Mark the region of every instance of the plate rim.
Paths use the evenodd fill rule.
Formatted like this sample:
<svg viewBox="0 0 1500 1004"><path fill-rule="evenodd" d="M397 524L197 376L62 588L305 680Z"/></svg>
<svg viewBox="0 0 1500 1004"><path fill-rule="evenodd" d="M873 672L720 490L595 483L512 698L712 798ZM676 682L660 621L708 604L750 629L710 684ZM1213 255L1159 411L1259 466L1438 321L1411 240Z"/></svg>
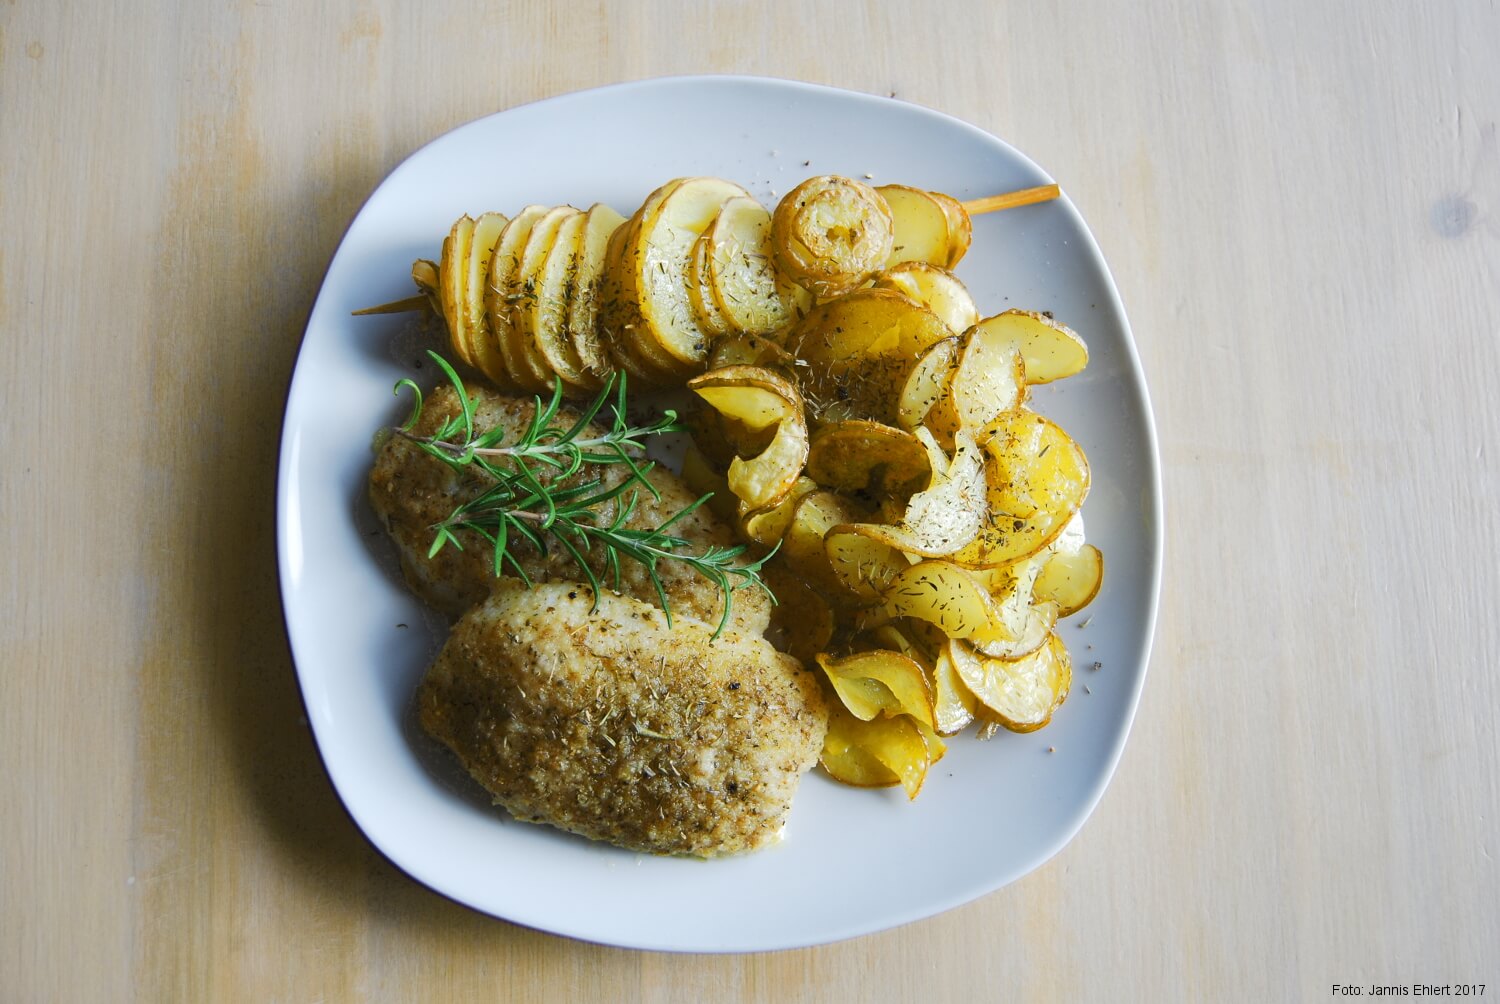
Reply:
<svg viewBox="0 0 1500 1004"><path fill-rule="evenodd" d="M392 866L446 900L508 923L589 943L631 949L688 954L748 953L814 947L888 930L944 913L988 895L1036 871L1063 850L1091 818L1117 770L1138 713L1156 633L1164 568L1166 526L1159 439L1147 381L1133 330L1117 283L1092 231L1065 189L1055 202L1086 239L1083 250L1104 282L1104 290L1123 334L1121 343L1131 390L1139 400L1141 431L1148 448L1141 457L1146 491L1141 508L1149 536L1145 624L1132 663L1139 668L1122 704L1123 722L1094 781L1071 822L1041 851L993 880L969 886L960 893L880 916L876 921L853 921L815 938L765 939L746 945L682 945L679 939L640 935L628 939L604 937L573 924L541 923L526 919L524 911L481 905L449 890L418 861L399 860L377 827L372 827L350 803L337 770L331 764L320 735L317 715L305 714L318 758L343 809L365 840ZM1053 177L1028 156L1003 139L971 123L929 106L861 91L781 77L732 73L709 73L645 77L563 92L507 107L454 126L414 148L370 190L340 236L310 310L284 395L276 477L276 554L282 621L301 702L307 710L308 686L287 598L293 590L288 523L292 496L288 492L296 431L291 421L291 408L313 324L327 290L327 273L344 250L352 231L375 195L433 147L453 135L517 111L633 90L668 89L710 83L818 94L876 105L890 101L941 121L1005 151L1045 179Z"/></svg>

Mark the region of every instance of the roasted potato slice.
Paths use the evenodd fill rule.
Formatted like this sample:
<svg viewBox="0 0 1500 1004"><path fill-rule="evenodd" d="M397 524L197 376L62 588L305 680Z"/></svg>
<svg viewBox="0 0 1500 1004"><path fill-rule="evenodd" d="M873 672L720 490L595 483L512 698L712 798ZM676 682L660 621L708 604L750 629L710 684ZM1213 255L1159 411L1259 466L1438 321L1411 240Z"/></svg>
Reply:
<svg viewBox="0 0 1500 1004"><path fill-rule="evenodd" d="M565 216L535 276L532 299L525 304L524 321L517 329L525 332L528 341L523 347L534 368L540 367L559 377L577 397L599 390L601 383L597 376L585 368L574 348L567 329L567 317L570 295L569 290L577 269L587 218L583 212L576 210Z"/></svg>
<svg viewBox="0 0 1500 1004"><path fill-rule="evenodd" d="M514 360L518 368L515 374L521 384L534 391L550 391L556 376L536 349L535 329L539 326L543 302L542 271L556 243L563 224L580 211L566 205L553 207L536 220L520 253L517 268L510 274L506 297L511 307L512 324L506 329L502 352L508 364Z"/></svg>
<svg viewBox="0 0 1500 1004"><path fill-rule="evenodd" d="M411 276L420 293L426 297L433 312L440 318L445 317L440 288L441 283L438 263L428 259L415 259L412 266Z"/></svg>
<svg viewBox="0 0 1500 1004"><path fill-rule="evenodd" d="M886 289L862 289L819 305L794 328L785 347L805 364L798 369L801 386L815 417L828 421L860 417L895 425L902 391L919 358L932 346L953 334L937 315L900 292Z"/></svg>
<svg viewBox="0 0 1500 1004"><path fill-rule="evenodd" d="M893 245L886 266L915 261L946 267L950 257L949 221L943 205L927 191L901 185L885 185L876 189L889 205L893 224Z"/></svg>
<svg viewBox="0 0 1500 1004"><path fill-rule="evenodd" d="M854 289L887 264L892 247L893 223L889 206L876 190L850 178L829 175L806 179L783 198L772 215L772 237L776 262L784 276L821 299L837 297Z"/></svg>
<svg viewBox="0 0 1500 1004"><path fill-rule="evenodd" d="M709 370L735 365L748 365L774 368L790 374L795 368L795 359L770 337L750 335L731 335L716 342L710 353Z"/></svg>
<svg viewBox="0 0 1500 1004"><path fill-rule="evenodd" d="M724 203L735 196L749 197L740 186L716 177L687 178L661 201L655 212L644 217L639 224L640 233L633 248L627 250L626 262L631 269L637 295L634 305L644 326L639 331L644 347L661 350L677 370L685 374L704 369L712 336L698 324L687 295L686 272L694 244L714 220Z"/></svg>
<svg viewBox="0 0 1500 1004"><path fill-rule="evenodd" d="M931 457L918 437L907 431L867 420L852 419L822 425L812 433L806 465L807 475L822 486L845 492L883 498L891 495L905 500L918 490L931 484L933 477Z"/></svg>
<svg viewBox="0 0 1500 1004"><path fill-rule="evenodd" d="M709 262L712 251L712 234L715 227L711 226L695 242L685 270L685 280L689 303L699 326L715 339L716 347L719 340L731 333L732 329L728 319L721 310L714 295L709 274ZM715 367L711 357L709 368Z"/></svg>
<svg viewBox="0 0 1500 1004"><path fill-rule="evenodd" d="M893 289L906 295L932 310L946 323L955 335L965 332L979 321L980 315L973 298L961 281L945 268L922 261L907 261L884 271L874 281L874 287Z"/></svg>
<svg viewBox="0 0 1500 1004"><path fill-rule="evenodd" d="M867 603L877 603L881 601L894 580L910 567L910 563L901 551L892 546L859 533L855 525L839 525L829 528L824 538L825 553L834 576L850 594Z"/></svg>
<svg viewBox="0 0 1500 1004"><path fill-rule="evenodd" d="M774 437L763 451L750 459L738 455L728 468L727 480L731 489L747 508L757 508L774 502L790 489L802 472L808 455L808 436L800 393L784 378L768 369L744 366L719 369L700 375L689 382L688 387L721 414L742 424L753 431L775 427Z"/></svg>
<svg viewBox="0 0 1500 1004"><path fill-rule="evenodd" d="M977 432L1020 405L1025 399L1025 372L1021 352L1014 345L994 337L985 329L977 326L969 329L964 337L958 365L949 378L947 392L926 415L925 421L940 443L952 443L959 426Z"/></svg>
<svg viewBox="0 0 1500 1004"><path fill-rule="evenodd" d="M600 386L614 371L615 367L598 334L598 321L606 251L610 237L625 223L625 218L606 204L596 203L587 210L583 233L580 238L577 261L569 289L566 327L570 343L583 368Z"/></svg>
<svg viewBox="0 0 1500 1004"><path fill-rule="evenodd" d="M933 758L932 753L916 721L908 716L861 721L841 707L830 707L830 721L820 761L825 770L838 781L858 787L888 787L900 784L910 799L914 799L920 791Z"/></svg>
<svg viewBox="0 0 1500 1004"><path fill-rule="evenodd" d="M447 325L450 343L458 356L471 366L475 365L470 335L466 322L465 299L465 280L471 254L474 220L465 214L455 222L443 242L439 265L439 294L443 316Z"/></svg>
<svg viewBox="0 0 1500 1004"><path fill-rule="evenodd" d="M771 214L756 201L747 196L728 199L704 237L707 242L706 273L713 300L728 329L739 334L768 336L784 330L803 316L811 306L811 295L779 273L775 266L771 229Z"/></svg>
<svg viewBox="0 0 1500 1004"><path fill-rule="evenodd" d="M909 554L936 557L963 552L972 545L985 526L987 515L987 493L984 455L966 429L959 429L956 450L951 461L924 427L914 435L927 447L933 477L927 488L913 495L907 504L905 514L897 525L866 523L850 527L852 531L882 542Z"/></svg>
<svg viewBox="0 0 1500 1004"><path fill-rule="evenodd" d="M689 443L684 452L682 466L681 477L691 491L699 496L710 495L706 505L717 516L727 522L733 522L738 516L738 501L730 490L725 475L715 467L695 444Z"/></svg>
<svg viewBox="0 0 1500 1004"><path fill-rule="evenodd" d="M976 719L977 700L960 678L952 653L948 650L952 644L963 644L949 640L939 651L934 664L933 678L935 730L941 736L953 736L964 730Z"/></svg>
<svg viewBox="0 0 1500 1004"><path fill-rule="evenodd" d="M489 335L479 352L486 363L480 367L498 383L503 383L498 374L504 373L504 385L539 392L546 388L534 381L522 382L529 373L522 360L511 358L515 343L511 333L516 323L517 303L511 299L511 289L521 265L521 258L536 222L549 212L549 207L529 204L513 217L503 229L491 258L486 286L485 303L491 324Z"/></svg>
<svg viewBox="0 0 1500 1004"><path fill-rule="evenodd" d="M797 503L805 496L818 489L818 484L808 477L799 477L790 489L778 499L768 505L746 510L741 503L742 513L737 516L742 535L748 540L766 547L774 546L783 539L791 522Z"/></svg>
<svg viewBox="0 0 1500 1004"><path fill-rule="evenodd" d="M1015 732L1030 732L1045 726L1067 697L1071 681L1071 659L1060 638L1051 634L1046 643L1024 658L1012 660L985 657L963 642L956 642L949 646L954 665L961 680L978 702L977 715Z"/></svg>
<svg viewBox="0 0 1500 1004"><path fill-rule="evenodd" d="M957 367L961 342L956 335L933 344L920 356L909 374L898 399L896 424L903 429L914 430L922 424L933 407L948 394L949 381Z"/></svg>
<svg viewBox="0 0 1500 1004"><path fill-rule="evenodd" d="M837 658L821 652L815 658L848 711L864 722L880 716L910 715L930 726L934 724L932 687L922 666L910 657L897 651L877 649Z"/></svg>
<svg viewBox="0 0 1500 1004"><path fill-rule="evenodd" d="M966 254L972 242L972 220L967 210L959 200L949 195L938 192L927 193L943 208L948 221L948 259L945 264L948 269L953 269Z"/></svg>
<svg viewBox="0 0 1500 1004"><path fill-rule="evenodd" d="M826 490L816 490L805 495L795 505L777 556L807 581L834 605L853 606L845 601L843 590L830 565L824 539L833 527L853 522L865 515L850 501Z"/></svg>
<svg viewBox="0 0 1500 1004"><path fill-rule="evenodd" d="M941 559L928 559L909 566L892 580L885 590L882 614L887 619L910 617L932 624L950 638L969 638L977 633L1000 634L1008 630L1003 611L980 580L969 570ZM870 617L865 622L873 627Z"/></svg>
<svg viewBox="0 0 1500 1004"><path fill-rule="evenodd" d="M995 340L1015 345L1024 357L1027 384L1044 384L1075 375L1086 367L1088 360L1088 346L1075 332L1043 314L1017 310L1010 310L978 322L977 326Z"/></svg>
<svg viewBox="0 0 1500 1004"><path fill-rule="evenodd" d="M463 324L473 365L498 384L505 386L505 375L502 364L493 351L492 328L486 307L485 293L491 259L508 220L504 214L494 212L480 214L473 227L468 258L465 264L463 316Z"/></svg>
<svg viewBox="0 0 1500 1004"><path fill-rule="evenodd" d="M1001 417L980 435L985 453L989 516L975 540L950 557L957 563L978 568L1003 566L1038 553L1062 533L1088 494L1090 476L1086 457L1074 441L1056 424L1035 412L1020 410Z"/></svg>
<svg viewBox="0 0 1500 1004"><path fill-rule="evenodd" d="M830 646L835 630L835 617L829 603L800 576L781 563L771 562L763 568L763 579L778 600L771 610L768 637L779 650L784 651L810 667L819 654Z"/></svg>
<svg viewBox="0 0 1500 1004"><path fill-rule="evenodd" d="M1070 616L1087 606L1097 594L1102 583L1104 564L1102 552L1092 544L1085 544L1075 551L1058 551L1049 557L1035 583L1034 590L1037 600L1056 602L1058 616Z"/></svg>

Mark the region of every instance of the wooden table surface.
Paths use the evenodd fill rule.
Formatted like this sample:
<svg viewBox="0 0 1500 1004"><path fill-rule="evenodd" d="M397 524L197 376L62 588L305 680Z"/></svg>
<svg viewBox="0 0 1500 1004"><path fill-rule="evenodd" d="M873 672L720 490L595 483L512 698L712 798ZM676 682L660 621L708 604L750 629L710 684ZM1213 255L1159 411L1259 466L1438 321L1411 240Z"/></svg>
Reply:
<svg viewBox="0 0 1500 1004"><path fill-rule="evenodd" d="M897 3L408 4L385 0L124 3L0 3L0 457L0 996L16 1001L671 1000L1320 1000L1342 984L1484 984L1500 995L1500 685L1500 515L1500 11L1493 2L1019 4L949 3L935 20ZM496 922L430 893L378 857L339 807L305 725L280 618L271 518L282 396L310 307L338 239L367 194L406 155L452 126L522 102L607 82L684 72L751 72L827 83L929 105L1005 137L1058 176L1097 234L1130 311L1159 421L1168 518L1166 581L1147 691L1119 772L1090 823L1057 858L1013 886L935 919L830 947L755 956L684 957L594 947Z"/></svg>

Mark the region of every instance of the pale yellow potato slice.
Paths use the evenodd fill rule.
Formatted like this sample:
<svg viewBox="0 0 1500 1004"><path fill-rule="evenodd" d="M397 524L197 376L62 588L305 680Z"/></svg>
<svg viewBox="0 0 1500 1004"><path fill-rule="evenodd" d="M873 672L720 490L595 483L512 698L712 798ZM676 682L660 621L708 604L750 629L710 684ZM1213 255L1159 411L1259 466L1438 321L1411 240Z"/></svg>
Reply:
<svg viewBox="0 0 1500 1004"><path fill-rule="evenodd" d="M534 369L539 366L562 379L574 396L583 396L599 390L602 384L596 375L586 369L573 347L567 328L570 288L576 270L587 219L583 212L575 210L564 218L535 275L534 296L527 306L523 323L517 327L524 330L527 340L524 346Z"/></svg>
<svg viewBox="0 0 1500 1004"><path fill-rule="evenodd" d="M715 346L722 344L719 340L731 334L731 325L720 308L712 289L709 273L709 261L712 250L712 225L694 244L685 273L685 280L689 301L699 326L716 339ZM714 366L711 360L710 369Z"/></svg>
<svg viewBox="0 0 1500 1004"><path fill-rule="evenodd" d="M1016 345L1024 358L1027 384L1044 384L1075 375L1086 367L1088 360L1087 344L1071 329L1040 313L1011 310L977 322L977 327L985 331L989 337Z"/></svg>
<svg viewBox="0 0 1500 1004"><path fill-rule="evenodd" d="M946 323L955 335L965 332L980 320L980 314L973 298L961 281L945 268L922 261L908 261L895 266L878 275L873 283L876 288L888 288L901 292L932 310Z"/></svg>
<svg viewBox="0 0 1500 1004"><path fill-rule="evenodd" d="M787 565L815 587L829 602L841 606L853 606L845 598L844 592L830 565L825 546L825 538L832 527L852 523L865 515L852 502L826 490L816 490L803 496L794 507L791 520L786 529L778 555Z"/></svg>
<svg viewBox="0 0 1500 1004"><path fill-rule="evenodd" d="M535 331L539 324L544 302L542 271L565 221L580 214L577 209L565 205L553 207L536 220L519 255L516 268L510 273L506 296L512 310L512 323L504 333L501 352L508 364L515 363L517 380L528 389L539 392L551 390L556 375L536 348Z"/></svg>
<svg viewBox="0 0 1500 1004"><path fill-rule="evenodd" d="M849 493L864 493L877 498L896 496L906 500L916 491L931 484L933 477L931 456L916 435L907 431L868 420L850 419L822 425L812 433L806 464L806 474L821 486Z"/></svg>
<svg viewBox="0 0 1500 1004"><path fill-rule="evenodd" d="M456 354L470 366L474 365L470 335L465 322L465 279L471 252L474 220L465 214L453 224L449 234L443 242L439 265L439 291L442 313L448 329L450 343Z"/></svg>
<svg viewBox="0 0 1500 1004"><path fill-rule="evenodd" d="M444 317L440 287L439 263L426 259L417 259L413 261L411 276L420 293L426 297L432 310L440 317Z"/></svg>
<svg viewBox="0 0 1500 1004"><path fill-rule="evenodd" d="M912 369L900 393L898 400L896 425L901 428L913 431L922 424L934 406L947 395L950 380L957 367L961 345L960 339L956 336L933 344L921 355Z"/></svg>
<svg viewBox="0 0 1500 1004"><path fill-rule="evenodd" d="M978 432L1021 404L1025 396L1025 369L1020 350L1013 344L993 336L987 329L975 326L965 334L958 365L949 379L947 393L927 414L925 422L940 442L950 443L960 427Z"/></svg>
<svg viewBox="0 0 1500 1004"><path fill-rule="evenodd" d="M468 336L471 363L499 386L508 386L508 376L493 346L493 333L487 305L486 289L492 256L509 219L498 212L486 212L479 217L473 227L464 281L464 328Z"/></svg>
<svg viewBox="0 0 1500 1004"><path fill-rule="evenodd" d="M953 269L966 254L972 242L972 222L970 214L960 201L952 196L938 192L927 193L942 207L947 218L948 228L948 259L945 267Z"/></svg>
<svg viewBox="0 0 1500 1004"><path fill-rule="evenodd" d="M968 638L978 633L999 634L1008 631L1003 611L972 571L941 559L928 559L911 565L894 578L884 591L883 613L887 618L911 617L934 625L950 638Z"/></svg>
<svg viewBox="0 0 1500 1004"><path fill-rule="evenodd" d="M607 349L602 343L598 331L601 290L604 280L605 253L611 236L624 224L625 218L607 205L596 203L587 211L583 234L580 239L577 262L570 286L566 326L569 339L582 367L601 385L616 370Z"/></svg>
<svg viewBox="0 0 1500 1004"><path fill-rule="evenodd" d="M893 650L877 649L836 658L826 653L819 653L816 660L848 711L864 722L882 715L889 717L906 713L930 726L934 724L932 688L921 665L907 655Z"/></svg>
<svg viewBox="0 0 1500 1004"><path fill-rule="evenodd" d="M737 518L739 502L729 489L725 475L717 470L695 444L689 443L684 452L681 476L688 488L698 496L710 496L706 504L715 515L727 522L732 522Z"/></svg>
<svg viewBox="0 0 1500 1004"><path fill-rule="evenodd" d="M964 684L958 673L954 658L948 648L955 643L950 640L939 651L934 664L933 677L935 730L941 736L953 736L964 730L975 720L977 701Z"/></svg>
<svg viewBox="0 0 1500 1004"><path fill-rule="evenodd" d="M710 353L709 370L732 365L750 365L771 367L790 372L795 369L796 363L792 356L770 337L753 335L731 335L716 342Z"/></svg>
<svg viewBox="0 0 1500 1004"><path fill-rule="evenodd" d="M1003 416L984 431L980 439L986 458L989 515L975 540L951 555L951 560L977 569L1007 565L1038 553L1063 533L1088 493L1090 478L1088 463L1081 449L1059 426L1035 412L1020 410Z"/></svg>
<svg viewBox="0 0 1500 1004"><path fill-rule="evenodd" d="M919 428L915 436L927 448L933 477L928 487L912 496L900 522L896 524L865 523L854 526L851 530L887 544L909 554L933 557L962 553L973 544L986 527L988 496L984 455L967 429L960 429L956 438L957 448L951 461L925 428Z"/></svg>
<svg viewBox="0 0 1500 1004"><path fill-rule="evenodd" d="M910 799L915 799L922 786L934 756L917 722L909 716L861 721L842 708L832 707L820 763L829 774L843 783L863 787L886 787L900 784Z"/></svg>
<svg viewBox="0 0 1500 1004"><path fill-rule="evenodd" d="M1083 609L1095 598L1102 584L1104 565L1102 552L1092 544L1086 544L1073 552L1059 551L1050 556L1036 581L1034 588L1036 599L1057 603L1059 616L1069 616Z"/></svg>
<svg viewBox="0 0 1500 1004"><path fill-rule="evenodd" d="M926 262L946 268L950 258L949 220L943 205L926 191L901 185L886 185L877 189L890 207L894 230L892 248L887 261L887 267L910 261Z"/></svg>
<svg viewBox="0 0 1500 1004"><path fill-rule="evenodd" d="M486 287L486 306L491 326L484 352L500 358L508 386L531 390L542 389L522 382L522 361L510 358L511 331L515 323L516 306L509 297L512 279L521 265L521 256L536 222L549 211L548 207L534 204L525 206L504 228L490 260L489 272Z"/></svg>
<svg viewBox="0 0 1500 1004"><path fill-rule="evenodd" d="M770 444L753 457L736 456L729 466L727 480L731 489L747 508L753 509L770 504L789 491L803 471L808 454L809 442L802 401L795 387L779 374L761 367L723 367L690 380L687 386L722 415L740 423L753 432L774 427L775 432Z"/></svg>
<svg viewBox="0 0 1500 1004"><path fill-rule="evenodd" d="M1015 732L1032 732L1045 726L1067 697L1071 681L1071 659L1060 638L1051 634L1045 644L1021 659L1011 660L984 657L965 643L959 642L949 647L959 677L978 702L977 715Z"/></svg>
<svg viewBox="0 0 1500 1004"><path fill-rule="evenodd" d="M712 297L729 330L740 334L768 336L784 330L799 319L811 306L811 296L781 274L775 266L771 229L771 214L755 200L747 196L731 198L724 203L716 219L699 243L706 248L706 272Z"/></svg>
<svg viewBox="0 0 1500 1004"><path fill-rule="evenodd" d="M655 347L640 312L641 224L649 217L654 217L664 200L688 179L671 179L651 193L636 212L613 232L606 246L604 274L601 290L599 323L601 337L616 365L625 370L633 380L648 386L668 386L680 384L682 375L669 357Z"/></svg>
<svg viewBox="0 0 1500 1004"><path fill-rule="evenodd" d="M644 327L638 330L644 352L658 350L683 374L703 370L713 337L699 325L689 302L685 276L693 245L714 220L723 204L736 196L749 196L742 187L718 178L688 178L662 200L655 212L641 218L633 252L627 256L636 290L635 306Z"/></svg>
<svg viewBox="0 0 1500 1004"><path fill-rule="evenodd" d="M835 577L850 594L867 603L880 603L893 582L911 565L902 552L890 545L859 533L855 524L833 526L825 535L824 546L827 559Z"/></svg>
<svg viewBox="0 0 1500 1004"><path fill-rule="evenodd" d="M896 290L861 289L815 307L788 337L787 350L806 364L798 367L799 382L815 417L828 421L859 417L895 425L901 394L918 360L934 344L952 336L952 332L936 314Z"/></svg>
<svg viewBox="0 0 1500 1004"><path fill-rule="evenodd" d="M797 504L804 496L818 489L816 482L806 477L799 477L790 489L778 499L767 505L752 509L744 510L738 519L742 534L746 539L766 547L774 546L781 541L790 525Z"/></svg>
<svg viewBox="0 0 1500 1004"><path fill-rule="evenodd" d="M879 192L865 184L846 177L829 175L808 178L780 200L772 216L772 237L777 267L785 276L820 299L840 296L858 287L888 263L893 239L893 225L890 208Z"/></svg>

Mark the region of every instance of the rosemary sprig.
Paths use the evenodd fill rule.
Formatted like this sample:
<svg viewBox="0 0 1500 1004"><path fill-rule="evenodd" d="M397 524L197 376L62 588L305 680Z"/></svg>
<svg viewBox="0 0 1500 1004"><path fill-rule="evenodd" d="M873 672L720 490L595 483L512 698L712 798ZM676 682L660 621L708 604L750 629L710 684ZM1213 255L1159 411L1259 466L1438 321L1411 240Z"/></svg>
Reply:
<svg viewBox="0 0 1500 1004"><path fill-rule="evenodd" d="M501 444L506 429L475 430L473 404L459 376L440 354L428 352L458 393L460 410L428 437L413 434L424 404L420 388L409 378L397 382L395 393L408 388L416 397L408 420L393 432L455 470L477 470L492 484L436 525L429 558L449 544L463 550L457 534L467 529L487 541L493 550L494 573L499 577L507 564L529 588L532 580L510 550L513 540L525 540L545 556L549 540L561 547L581 570L593 590L595 609L602 583L585 556L598 546L615 589L620 589L622 557L643 564L670 626L672 613L657 567L663 561L681 562L713 582L723 594L723 612L713 637L718 638L729 621L733 590L751 585L776 600L759 575L768 555L746 565L736 563L747 547L712 545L695 550L694 542L668 531L712 497L706 494L651 530L626 526L638 507L641 490L661 497L646 475L655 465L643 457L647 438L684 429L671 409L651 424L633 426L626 416L626 376L613 377L571 426L557 421L563 393L559 380L548 403L536 397L533 417L515 443ZM585 467L622 465L629 471L622 481L610 486L598 475L570 485L563 483ZM603 435L581 436L612 399L612 420ZM606 507L613 503L613 515L605 519Z"/></svg>

